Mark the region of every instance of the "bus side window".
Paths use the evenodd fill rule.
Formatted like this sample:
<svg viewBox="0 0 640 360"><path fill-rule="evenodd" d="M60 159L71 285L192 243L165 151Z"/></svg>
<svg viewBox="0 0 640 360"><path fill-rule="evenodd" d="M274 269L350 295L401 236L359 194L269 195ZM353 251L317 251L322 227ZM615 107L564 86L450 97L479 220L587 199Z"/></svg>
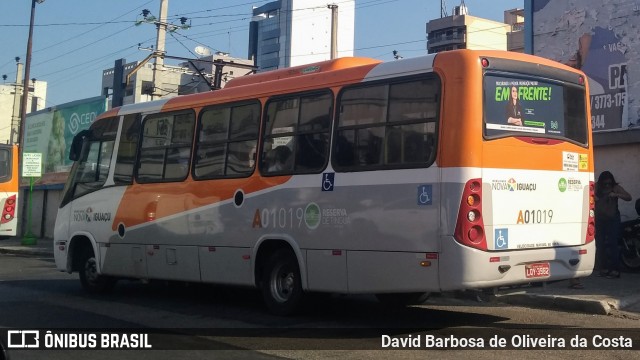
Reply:
<svg viewBox="0 0 640 360"><path fill-rule="evenodd" d="M137 181L143 183L158 182L183 181L188 176L189 162L191 154L195 121L195 117L193 111L182 111L184 112L158 114L147 117L143 124L143 134L141 140L140 154L138 162Z"/></svg>
<svg viewBox="0 0 640 360"><path fill-rule="evenodd" d="M267 119L262 152L263 156L260 168L263 173L298 173L318 173L324 168L328 158L330 137L329 133L333 103L333 94L327 90L320 93L297 95L292 95L284 99L271 100L267 105ZM287 158L286 162L282 160L286 151L291 153Z"/></svg>
<svg viewBox="0 0 640 360"><path fill-rule="evenodd" d="M273 149L268 152L266 156L267 170L269 172L278 172L287 171L291 170L292 164L291 162L292 154L291 150L285 145L280 145Z"/></svg>
<svg viewBox="0 0 640 360"><path fill-rule="evenodd" d="M338 105L340 110L336 133L337 139L334 143L333 160L337 170L356 171L375 170L385 168L412 168L429 166L435 158L435 137L437 125L437 110L439 106L439 81L434 77L393 82L388 84L360 85L344 89L340 95Z"/></svg>
<svg viewBox="0 0 640 360"><path fill-rule="evenodd" d="M129 114L124 117L122 129L114 172L114 183L117 185L127 185L132 184L135 164L137 153L138 141L140 134L141 123L140 122L141 114Z"/></svg>
<svg viewBox="0 0 640 360"><path fill-rule="evenodd" d="M260 103L255 101L232 104L226 104L204 109L201 113L198 126L199 131L196 146L196 153L194 165L194 178L199 180L230 177L237 178L250 176L253 172L255 164L255 152L259 130L260 114Z"/></svg>
<svg viewBox="0 0 640 360"><path fill-rule="evenodd" d="M354 131L340 131L337 138L336 142L336 146L335 157L337 165L343 167L349 167L354 165L354 146L353 141L348 139L347 134L348 133L354 134ZM353 138L353 136L350 137Z"/></svg>

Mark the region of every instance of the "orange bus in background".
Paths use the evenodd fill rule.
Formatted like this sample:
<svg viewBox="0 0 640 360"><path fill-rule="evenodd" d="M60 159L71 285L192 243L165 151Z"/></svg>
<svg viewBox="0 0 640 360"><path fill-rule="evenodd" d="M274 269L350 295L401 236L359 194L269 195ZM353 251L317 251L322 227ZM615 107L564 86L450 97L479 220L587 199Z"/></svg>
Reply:
<svg viewBox="0 0 640 360"><path fill-rule="evenodd" d="M0 144L0 206L2 209L2 214L0 220L0 237L17 236L18 218L18 214L17 210L19 193L19 180L18 159L19 153L17 145Z"/></svg>
<svg viewBox="0 0 640 360"><path fill-rule="evenodd" d="M92 293L110 289L118 278L157 279L260 287L267 307L278 315L297 311L306 292L375 293L381 301L401 304L422 301L426 293L572 278L591 274L594 261L593 155L587 85L582 72L549 60L511 52L458 50L384 63L373 59L347 58L235 78L223 90L125 106L106 112L74 139L73 166L57 216L54 238L55 263L60 271L79 272L82 285Z"/></svg>

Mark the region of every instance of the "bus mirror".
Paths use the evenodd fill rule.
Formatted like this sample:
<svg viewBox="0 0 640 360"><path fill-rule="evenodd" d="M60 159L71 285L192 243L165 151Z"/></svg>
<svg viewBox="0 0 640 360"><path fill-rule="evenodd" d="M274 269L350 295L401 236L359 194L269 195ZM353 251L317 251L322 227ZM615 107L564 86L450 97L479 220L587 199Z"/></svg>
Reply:
<svg viewBox="0 0 640 360"><path fill-rule="evenodd" d="M71 146L69 156L69 160L76 161L80 159L81 152L84 139L90 136L92 130L83 130L74 136Z"/></svg>

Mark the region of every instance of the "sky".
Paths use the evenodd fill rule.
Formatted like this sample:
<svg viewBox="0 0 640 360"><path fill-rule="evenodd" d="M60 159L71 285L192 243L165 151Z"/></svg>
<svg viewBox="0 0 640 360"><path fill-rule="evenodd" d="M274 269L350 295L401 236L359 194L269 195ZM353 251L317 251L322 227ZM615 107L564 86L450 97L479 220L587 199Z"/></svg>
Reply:
<svg viewBox="0 0 640 360"><path fill-rule="evenodd" d="M152 15L159 16L160 0L46 0L40 4L36 4L30 77L48 82L46 107L50 107L85 98L101 95L102 70L113 67L114 61L123 57L128 62L145 59L150 53L138 48L155 45L156 29L152 24L135 25L136 20L142 19L142 9L149 9ZM410 58L426 54L426 22L440 17L441 0L355 0L355 26L354 55L392 61L394 49L403 57ZM252 6L259 6L271 1L228 0L224 1L200 0L169 0L168 22L180 25L179 17L188 17L191 29L177 31L167 37L166 49L168 55L193 58L195 46L204 46L215 51L227 52L233 57L246 58L248 50L248 32ZM0 75L7 75L7 83L15 82L16 73L15 56L25 60L31 7L31 0L0 0ZM503 10L523 7L524 0L465 0L471 15L503 22ZM447 11L451 15L453 6L460 4L460 0L445 0ZM177 64L178 61L166 60L165 64ZM328 1L339 4L343 0Z"/></svg>

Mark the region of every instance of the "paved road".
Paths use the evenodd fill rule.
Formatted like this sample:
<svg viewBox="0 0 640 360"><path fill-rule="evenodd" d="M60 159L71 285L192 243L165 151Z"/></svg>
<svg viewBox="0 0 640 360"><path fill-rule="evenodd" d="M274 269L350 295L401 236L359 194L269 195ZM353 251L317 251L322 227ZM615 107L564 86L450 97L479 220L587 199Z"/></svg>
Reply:
<svg viewBox="0 0 640 360"><path fill-rule="evenodd" d="M21 329L83 329L96 328L114 332L118 330L151 333L154 349L170 349L165 351L43 351L11 351L11 359L134 358L138 359L219 358L272 358L276 357L314 359L335 358L360 359L389 358L423 359L427 357L453 359L465 354L458 351L395 351L391 354L381 349L384 334L394 338L422 338L421 349L426 346L424 335L448 336L452 334L459 339L469 339L481 336L497 336L511 340L513 335L528 336L535 339L564 336L584 336L590 339L595 335L632 337L637 349L640 344L640 322L634 314L622 313L606 316L532 309L495 303L480 303L464 299L434 298L428 305L395 311L385 310L369 296L331 297L315 297L307 314L294 318L282 318L269 315L265 310L259 294L254 290L157 284L143 285L136 282L122 282L111 295L100 297L87 296L80 288L77 276L56 272L51 259L0 255L0 328ZM594 358L629 358L629 351L533 350L522 351L485 350L472 352L476 359L513 358L538 359L546 357L563 358L587 357ZM169 334L159 334L157 329L165 329ZM197 336L182 336L193 333ZM206 349L217 349L214 353Z"/></svg>

